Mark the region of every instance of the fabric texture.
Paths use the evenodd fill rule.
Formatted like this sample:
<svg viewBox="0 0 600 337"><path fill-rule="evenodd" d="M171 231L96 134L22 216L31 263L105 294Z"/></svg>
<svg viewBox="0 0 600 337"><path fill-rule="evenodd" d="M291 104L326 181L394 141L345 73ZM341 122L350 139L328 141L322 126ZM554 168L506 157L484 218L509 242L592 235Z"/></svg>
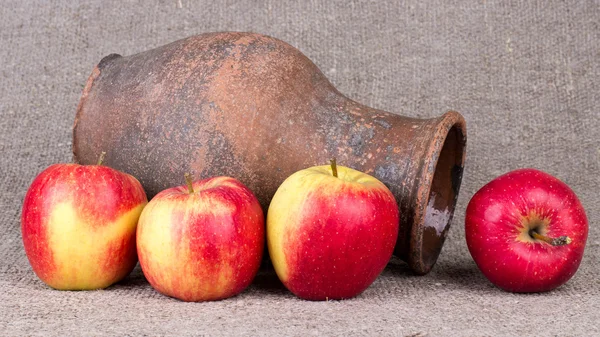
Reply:
<svg viewBox="0 0 600 337"><path fill-rule="evenodd" d="M600 95L600 6L597 1L326 1L127 1L5 0L0 8L0 264L0 335L237 335L411 335L416 336L465 335L600 335L600 279L597 272L600 259L600 145ZM157 294L145 280L139 267L124 281L105 290L85 292L62 292L49 289L33 274L21 243L20 218L22 201L32 178L52 163L71 161L71 131L78 99L92 69L102 57L111 53L129 55L195 34L213 31L254 31L282 39L305 53L343 94L366 105L407 116L435 117L450 109L460 111L467 119L468 137L466 168L452 228L437 264L430 274L421 277L412 275L403 262L394 259L375 283L357 298L343 301L310 302L297 299L279 283L272 271L263 270L249 289L235 298L209 303L185 303ZM538 294L510 294L495 287L480 274L467 249L464 232L464 211L471 196L488 181L501 174L520 167L535 167L556 176L572 187L586 209L591 229L582 265L572 280L555 291Z"/></svg>

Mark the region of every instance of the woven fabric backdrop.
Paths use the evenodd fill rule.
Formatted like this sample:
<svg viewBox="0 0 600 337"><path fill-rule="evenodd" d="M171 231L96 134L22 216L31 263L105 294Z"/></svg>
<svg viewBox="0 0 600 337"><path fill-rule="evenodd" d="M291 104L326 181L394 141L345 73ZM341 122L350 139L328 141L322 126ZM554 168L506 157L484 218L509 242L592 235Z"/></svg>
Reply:
<svg viewBox="0 0 600 337"><path fill-rule="evenodd" d="M4 0L0 9L0 301L0 335L416 335L600 335L600 287L598 264L600 260L600 141L600 4L596 1L320 1L132 1ZM147 283L138 267L126 280L105 290L86 292L62 292L49 289L32 272L22 246L20 230L21 203L32 179L51 163L71 161L71 130L79 97L92 68L104 56L114 52L129 55L198 33L223 30L252 31L277 37L298 48L317 64L341 92L364 104L408 116L433 117L453 108L464 115L469 126L466 168L454 223L434 272L422 277L413 276L404 264L394 259L378 280L360 296L348 301L308 302L297 299L277 282L274 273L262 272L250 288L235 298L209 303L184 303L158 294ZM464 209L474 192L495 176L520 167L535 167L559 177L574 189L586 209L590 224L589 240L580 270L569 283L550 293L521 295L503 292L489 283L478 270L467 250L464 233Z"/></svg>

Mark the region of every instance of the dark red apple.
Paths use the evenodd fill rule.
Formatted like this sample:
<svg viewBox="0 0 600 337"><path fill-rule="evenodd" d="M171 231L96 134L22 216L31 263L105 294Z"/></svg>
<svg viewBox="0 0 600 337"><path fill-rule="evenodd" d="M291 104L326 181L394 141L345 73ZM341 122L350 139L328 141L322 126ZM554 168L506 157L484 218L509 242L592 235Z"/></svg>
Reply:
<svg viewBox="0 0 600 337"><path fill-rule="evenodd" d="M465 229L468 248L478 267L493 284L505 290L515 292L540 292L552 290L567 282L576 272L581 262L588 233L588 224L584 209L574 192L562 181L544 172L534 169L520 169L505 174L493 180L483 187L473 196L466 210Z"/></svg>

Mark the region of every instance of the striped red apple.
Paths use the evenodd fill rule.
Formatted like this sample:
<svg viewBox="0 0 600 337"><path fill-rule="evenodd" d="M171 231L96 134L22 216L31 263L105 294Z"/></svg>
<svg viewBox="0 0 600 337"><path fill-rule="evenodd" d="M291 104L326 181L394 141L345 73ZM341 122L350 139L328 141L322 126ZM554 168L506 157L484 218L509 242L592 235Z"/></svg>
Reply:
<svg viewBox="0 0 600 337"><path fill-rule="evenodd" d="M267 237L269 253L278 277L289 290L300 298L311 300L344 299L356 296L372 284L385 267L391 257L399 230L399 212L395 198L386 186L374 177L347 167L337 166L333 160L331 166L316 166L296 172L285 180L274 195L267 214Z"/></svg>
<svg viewBox="0 0 600 337"><path fill-rule="evenodd" d="M147 202L146 195L139 181L132 176L101 164L102 158L97 165L59 164L52 165L39 174L32 183L25 197L22 211L21 224L22 235L25 251L33 270L42 281L54 288L64 290L84 290L104 288L122 279L129 274L137 262L135 235L138 218Z"/></svg>
<svg viewBox="0 0 600 337"><path fill-rule="evenodd" d="M187 186L174 187L160 192L149 203L141 215L137 231L137 245L140 262L143 272L150 284L161 293L185 301L203 301L224 299L242 292L253 280L259 268L264 248L264 216L258 201L252 192L238 180L228 177L215 177L194 182L187 176Z"/></svg>

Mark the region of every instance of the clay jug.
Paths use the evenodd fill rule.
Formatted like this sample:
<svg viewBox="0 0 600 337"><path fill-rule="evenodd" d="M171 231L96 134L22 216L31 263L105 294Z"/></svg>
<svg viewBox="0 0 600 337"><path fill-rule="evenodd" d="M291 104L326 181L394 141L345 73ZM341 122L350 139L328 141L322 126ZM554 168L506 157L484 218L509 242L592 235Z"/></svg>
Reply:
<svg viewBox="0 0 600 337"><path fill-rule="evenodd" d="M133 175L140 180L149 197L166 188L184 184L183 172L190 172L197 178L225 175L239 179L257 195L265 212L274 193L283 180L296 171L312 166L326 164L335 157L338 163L373 175L387 185L397 199L401 218L395 254L407 262L417 275L429 272L437 259L450 225L461 181L466 143L466 124L459 112L448 112L437 118L415 119L367 107L349 99L336 90L317 67L297 49L277 39L253 33L211 33L191 37L151 50L127 57L111 54L100 61L93 71L85 87L78 107L73 130L73 150L75 161L84 164L95 164L101 151L106 151L105 164Z"/></svg>

